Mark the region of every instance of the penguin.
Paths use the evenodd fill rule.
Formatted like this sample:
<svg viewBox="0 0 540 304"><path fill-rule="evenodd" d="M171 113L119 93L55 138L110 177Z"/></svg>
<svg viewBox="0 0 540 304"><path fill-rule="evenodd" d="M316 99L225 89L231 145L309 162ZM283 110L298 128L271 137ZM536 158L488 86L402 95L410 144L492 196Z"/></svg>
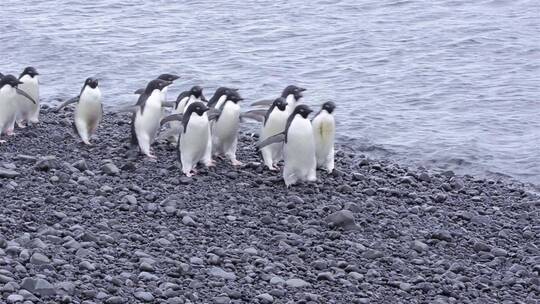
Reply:
<svg viewBox="0 0 540 304"><path fill-rule="evenodd" d="M169 124L168 129L160 135L160 139L165 139L171 143L178 143L178 136L181 126L181 121L170 121ZM171 114L183 114L183 109L179 109L180 104L184 105L190 97L190 91L182 91L178 96L172 107Z"/></svg>
<svg viewBox="0 0 540 304"><path fill-rule="evenodd" d="M264 121L260 133L260 140L262 141L273 135L284 131L286 126L287 120L289 116L286 111L287 104L284 98L281 97L276 99L267 111L264 117ZM279 170L276 166L282 157L283 143L275 143L264 147L260 150L264 163L271 171Z"/></svg>
<svg viewBox="0 0 540 304"><path fill-rule="evenodd" d="M284 159L283 178L286 186L288 187L294 184L298 181L316 181L316 155L312 124L308 117L312 110L306 105L297 105L294 109L290 116L288 117L286 126L284 131L275 135L270 137L258 144L259 149L273 143L284 142L283 153Z"/></svg>
<svg viewBox="0 0 540 304"><path fill-rule="evenodd" d="M282 99L283 97L287 103L287 114L291 114L294 108L303 96L302 92L306 91L306 89L293 85L289 85L282 91L281 95ZM269 105L273 104L271 100L262 100L251 104L254 106Z"/></svg>
<svg viewBox="0 0 540 304"><path fill-rule="evenodd" d="M239 89L223 87L219 87L215 92L211 99L207 102L208 107L213 108L219 108L221 104L222 103L226 100L227 96L227 94L229 94L234 91L235 92L239 91L237 90Z"/></svg>
<svg viewBox="0 0 540 304"><path fill-rule="evenodd" d="M214 104L217 108L218 113L211 125L212 145L212 155L217 156L224 154L231 162L233 166L239 166L244 164L236 159L236 154L238 139L238 133L241 115L239 102L244 99L234 90L224 89L223 91L225 94L215 100Z"/></svg>
<svg viewBox="0 0 540 304"><path fill-rule="evenodd" d="M9 74L7 75L3 75L0 79L0 134L4 133L9 136L15 135L13 129L17 113L17 96L19 95L23 96L34 104L38 103L28 94L17 87L23 83L14 76ZM1 143L6 142L2 140Z"/></svg>
<svg viewBox="0 0 540 304"><path fill-rule="evenodd" d="M158 76L157 79L161 79L162 80L171 82L171 84L176 80L180 78L181 77L173 74L171 74L165 73ZM162 105L170 107L174 104L167 101L167 97L168 87L166 87L161 91L162 93ZM135 94L140 95L144 93L145 89L144 88L140 88L134 92Z"/></svg>
<svg viewBox="0 0 540 304"><path fill-rule="evenodd" d="M177 149L178 157L182 167L182 171L186 176L190 177L197 174L196 165L201 162L208 166L214 165L211 159L211 148L207 144L211 138L210 131L210 122L207 113L210 109L203 103L198 101L190 104L183 114L174 114L163 119L161 124L174 120L181 120L182 124L179 137Z"/></svg>
<svg viewBox="0 0 540 304"><path fill-rule="evenodd" d="M19 77L19 81L22 82L18 87L22 90L29 94L37 102L35 104L24 97L20 97L17 104L18 108L17 118L16 120L18 127L23 128L25 127L25 121L34 124L39 123L39 112L40 108L39 95L39 79L37 70L33 67L26 67L20 75Z"/></svg>
<svg viewBox="0 0 540 304"><path fill-rule="evenodd" d="M91 136L94 134L100 123L103 115L102 94L100 89L98 86L98 79L91 77L86 79L79 95L66 101L56 109L57 112L71 103L77 103L74 113L74 128L84 144L87 145L91 145L90 140Z"/></svg>
<svg viewBox="0 0 540 304"><path fill-rule="evenodd" d="M131 126L131 145L136 146L138 145L142 153L151 158L156 158L156 156L152 154L150 148L156 137L160 124L162 109L162 91L173 82L169 81L156 79L149 82L144 92L140 95L137 103L133 111Z"/></svg>
<svg viewBox="0 0 540 304"><path fill-rule="evenodd" d="M189 91L189 98L184 100L183 102L180 102L176 108L179 113L185 113L189 105L195 102L207 102L207 101L203 94L203 88L199 86L193 86Z"/></svg>
<svg viewBox="0 0 540 304"><path fill-rule="evenodd" d="M335 104L330 101L323 104L321 109L315 116L312 121L314 139L315 141L315 145L317 164L318 168L326 169L329 174L334 170L334 149L335 127L335 121L334 116Z"/></svg>

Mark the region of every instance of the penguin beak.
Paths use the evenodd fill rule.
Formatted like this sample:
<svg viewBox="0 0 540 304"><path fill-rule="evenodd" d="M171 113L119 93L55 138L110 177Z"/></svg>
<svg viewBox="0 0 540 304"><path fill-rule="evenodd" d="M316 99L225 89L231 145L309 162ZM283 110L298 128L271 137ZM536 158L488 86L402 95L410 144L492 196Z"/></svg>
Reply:
<svg viewBox="0 0 540 304"><path fill-rule="evenodd" d="M208 102L208 101L204 95L202 93L200 97L201 99L201 101Z"/></svg>
<svg viewBox="0 0 540 304"><path fill-rule="evenodd" d="M26 98L31 101L35 104L37 104L37 102L30 96L25 92L22 90L18 88L15 88L15 89L17 93L18 94L25 97Z"/></svg>
<svg viewBox="0 0 540 304"><path fill-rule="evenodd" d="M299 91L302 92L307 90L305 88L301 88L300 86Z"/></svg>
<svg viewBox="0 0 540 304"><path fill-rule="evenodd" d="M180 78L180 76L176 75L171 75L172 81L174 81Z"/></svg>

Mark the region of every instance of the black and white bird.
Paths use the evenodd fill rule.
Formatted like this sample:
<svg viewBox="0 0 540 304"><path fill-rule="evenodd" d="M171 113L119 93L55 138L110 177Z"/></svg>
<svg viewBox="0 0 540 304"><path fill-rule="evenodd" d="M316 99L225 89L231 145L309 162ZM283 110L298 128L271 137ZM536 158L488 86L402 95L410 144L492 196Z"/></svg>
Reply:
<svg viewBox="0 0 540 304"><path fill-rule="evenodd" d="M22 82L18 87L29 95L34 99L36 103L33 102L22 96L20 96L17 103L18 111L16 120L18 127L23 128L25 127L25 123L30 123L35 124L39 122L40 101L39 98L39 74L34 67L26 67L20 75L19 77L19 81Z"/></svg>
<svg viewBox="0 0 540 304"><path fill-rule="evenodd" d="M155 140L157 133L159 129L162 112L163 90L173 82L160 79L156 79L149 82L144 91L140 96L135 107L131 107L131 112L133 112L131 124L131 145L139 147L142 153L151 158L157 158L151 151L151 146Z"/></svg>
<svg viewBox="0 0 540 304"><path fill-rule="evenodd" d="M74 117L74 128L84 144L91 146L90 139L97 129L102 119L103 113L102 98L102 94L98 84L99 84L98 79L91 77L86 79L79 95L68 100L58 107L56 111L58 111L70 104L75 103L77 104L75 108Z"/></svg>
<svg viewBox="0 0 540 304"><path fill-rule="evenodd" d="M233 166L243 165L243 163L237 160L236 155L238 140L238 134L241 116L241 108L239 102L243 100L243 99L236 90L232 90L224 89L225 94L213 103L218 114L215 118L211 125L212 147L213 155L216 156L225 155L231 162Z"/></svg>
<svg viewBox="0 0 540 304"><path fill-rule="evenodd" d="M313 131L315 143L316 151L317 167L327 170L328 174L332 172L334 168L334 153L335 125L334 113L335 105L333 102L329 101L324 103L320 111L315 116L312 121Z"/></svg>
<svg viewBox="0 0 540 304"><path fill-rule="evenodd" d="M173 114L163 119L161 123L164 124L171 121L180 120L182 124L180 129L177 150L183 173L190 178L197 173L196 167L200 162L208 166L213 166L214 164L211 158L212 147L207 144L211 143L210 122L207 112L211 109L201 102L193 102L188 106L183 114Z"/></svg>
<svg viewBox="0 0 540 304"><path fill-rule="evenodd" d="M7 74L9 75L3 75L0 79L0 135L5 134L9 136L14 135L14 126L18 108L17 104L19 95L25 97L31 102L35 104L36 102L31 96L19 88L18 87L22 82L18 80L15 76ZM1 142L6 142L2 140Z"/></svg>
<svg viewBox="0 0 540 304"><path fill-rule="evenodd" d="M312 124L308 117L312 111L307 105L299 105L294 108L292 113L288 118L286 126L284 131L268 138L258 144L259 149L264 147L270 144L284 142L283 155L284 159L283 178L287 187L294 184L298 181L316 181L316 155Z"/></svg>

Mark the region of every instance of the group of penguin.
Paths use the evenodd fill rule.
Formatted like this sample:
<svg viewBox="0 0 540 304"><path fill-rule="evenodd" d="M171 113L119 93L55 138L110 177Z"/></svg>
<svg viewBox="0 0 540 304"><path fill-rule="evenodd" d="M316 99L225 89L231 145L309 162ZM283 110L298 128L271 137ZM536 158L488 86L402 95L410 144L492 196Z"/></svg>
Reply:
<svg viewBox="0 0 540 304"><path fill-rule="evenodd" d="M243 165L236 157L240 121L251 119L263 122L257 146L266 167L273 171L278 170L277 164L283 159L283 178L287 187L299 181L315 181L317 168L325 169L329 173L334 170L335 104L330 101L323 104L321 109L312 119L308 118L313 111L307 105L300 103L305 89L294 85L289 85L282 91L281 96L273 100L264 100L253 103L255 109L245 112L241 111L240 103L243 99L236 88L219 87L210 100L206 99L201 86L193 86L190 90L180 93L175 101L167 101L167 88L180 77L172 74L163 74L149 82L146 87L135 91L139 96L136 104L120 111L131 113L131 145L137 148L149 158L156 158L151 149L152 144L157 140L159 131L163 130L159 137L177 144L178 157L184 174L190 177L197 173L196 167L200 163L210 167L215 165L213 158L225 156L235 166ZM34 124L39 122L39 74L34 67L26 67L17 79L14 75L0 75L0 134L13 135L15 122L21 128L25 127L25 123ZM76 102L73 126L84 144L90 145L90 139L100 124L103 115L102 96L97 78L87 78L79 94L61 104L56 111ZM166 107L171 108L170 113L163 115Z"/></svg>

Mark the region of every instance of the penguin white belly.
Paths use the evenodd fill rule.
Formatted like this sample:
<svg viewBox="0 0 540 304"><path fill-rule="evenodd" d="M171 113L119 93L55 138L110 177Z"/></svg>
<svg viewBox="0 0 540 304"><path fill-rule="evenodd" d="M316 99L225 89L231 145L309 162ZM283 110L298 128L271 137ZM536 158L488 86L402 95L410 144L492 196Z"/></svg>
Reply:
<svg viewBox="0 0 540 304"><path fill-rule="evenodd" d="M152 98L153 99L157 98L151 95L148 99L143 112L139 109L135 121L135 127L137 139L142 152L147 155L151 155L150 151L150 147L154 141L156 137L158 129L159 129L162 110L160 102L153 102Z"/></svg>
<svg viewBox="0 0 540 304"><path fill-rule="evenodd" d="M317 166L325 169L330 172L334 169L334 148L335 126L334 116L324 111L317 115L314 119L312 124L315 143L316 152Z"/></svg>
<svg viewBox="0 0 540 304"><path fill-rule="evenodd" d="M8 133L12 131L13 124L17 110L16 104L17 100L17 95L15 89L8 85L4 85L0 91L0 133Z"/></svg>
<svg viewBox="0 0 540 304"><path fill-rule="evenodd" d="M18 122L29 121L33 123L37 123L38 121L40 104L39 101L39 87L38 76L31 77L30 75L25 75L19 80L24 83L18 85L18 87L32 97L36 102L35 104L22 95L17 97L18 114L17 120Z"/></svg>
<svg viewBox="0 0 540 304"><path fill-rule="evenodd" d="M92 134L94 133L102 119L102 114L101 93L98 87L94 88L86 87L79 98L79 101L75 109L75 126L79 135L85 144L90 144L89 140Z"/></svg>
<svg viewBox="0 0 540 304"><path fill-rule="evenodd" d="M292 113L297 103L297 101L293 94L289 94L286 99L287 105L285 111L289 115Z"/></svg>
<svg viewBox="0 0 540 304"><path fill-rule="evenodd" d="M226 154L230 158L235 158L237 141L237 136L239 128L240 110L240 106L232 102L227 102L223 108L219 118L213 125L212 131L213 147L214 153L220 154L222 153Z"/></svg>
<svg viewBox="0 0 540 304"><path fill-rule="evenodd" d="M298 180L307 181L312 181L316 180L315 172L316 166L315 145L311 123L308 119L295 118L289 127L287 137L287 142L284 146L284 155L285 163L283 173L284 180L287 186L293 184Z"/></svg>
<svg viewBox="0 0 540 304"><path fill-rule="evenodd" d="M200 116L194 113L190 118L185 131L181 134L179 142L180 156L183 174L189 174L191 170L195 169L196 165L204 159L207 153L208 146L207 144L210 138L210 132L208 119L206 115Z"/></svg>
<svg viewBox="0 0 540 304"><path fill-rule="evenodd" d="M263 127L261 131L260 137L261 141L269 137L279 133L283 132L285 128L288 116L286 111L280 111L276 109L270 113L267 121ZM276 165L282 158L283 143L275 143L264 147L260 150L265 164L269 169L273 169L274 165Z"/></svg>

